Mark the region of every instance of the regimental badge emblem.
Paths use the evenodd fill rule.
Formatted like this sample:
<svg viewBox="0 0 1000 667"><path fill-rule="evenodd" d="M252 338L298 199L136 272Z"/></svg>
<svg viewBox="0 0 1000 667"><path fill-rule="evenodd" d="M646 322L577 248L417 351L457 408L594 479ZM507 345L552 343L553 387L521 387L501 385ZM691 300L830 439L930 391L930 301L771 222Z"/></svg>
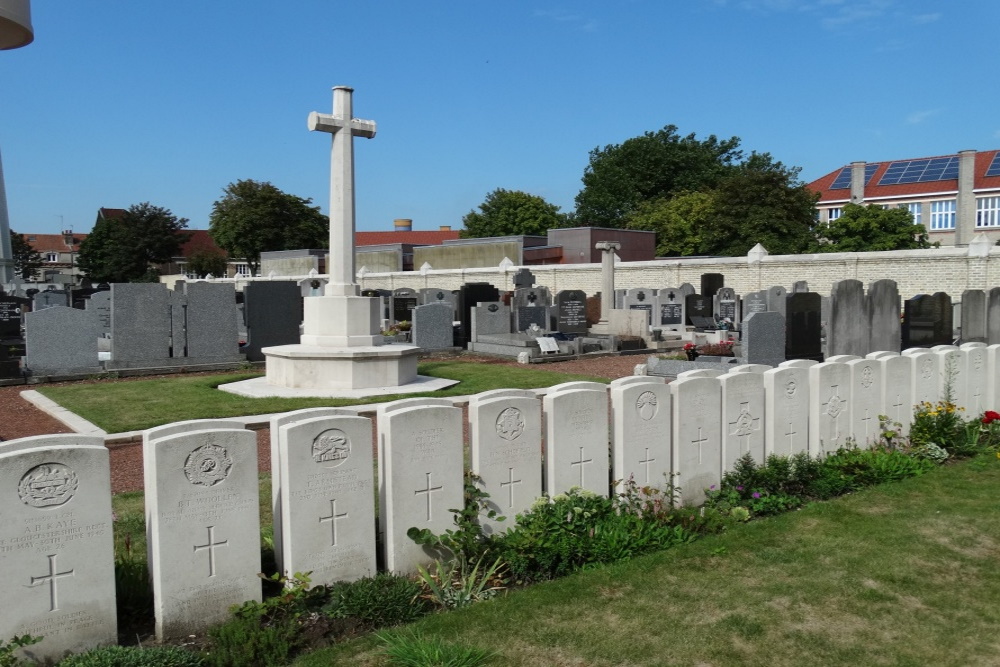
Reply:
<svg viewBox="0 0 1000 667"><path fill-rule="evenodd" d="M874 374L871 366L866 366L862 372L861 384L863 388L867 389L871 387L874 381Z"/></svg>
<svg viewBox="0 0 1000 667"><path fill-rule="evenodd" d="M521 411L515 408L511 407L502 411L499 415L496 422L496 427L497 435L501 438L508 441L512 441L520 437L524 430L524 421Z"/></svg>
<svg viewBox="0 0 1000 667"><path fill-rule="evenodd" d="M18 493L21 501L32 507L40 508L60 506L72 499L78 489L78 475L69 467L60 463L51 462L36 466L23 475L18 486Z"/></svg>
<svg viewBox="0 0 1000 667"><path fill-rule="evenodd" d="M639 415L643 420L648 421L652 419L658 412L658 403L656 395L652 391L647 391L640 394L636 403L636 408Z"/></svg>
<svg viewBox="0 0 1000 667"><path fill-rule="evenodd" d="M932 378L933 374L933 368L934 364L932 359L929 358L924 360L921 364L921 375L923 379L927 380Z"/></svg>
<svg viewBox="0 0 1000 667"><path fill-rule="evenodd" d="M227 478L233 465L233 461L224 447L213 444L207 444L193 450L186 459L184 469L187 479L193 484L201 486L214 486Z"/></svg>
<svg viewBox="0 0 1000 667"><path fill-rule="evenodd" d="M828 402L826 413L831 418L835 419L842 413L845 401L839 397L839 392L835 391Z"/></svg>
<svg viewBox="0 0 1000 667"><path fill-rule="evenodd" d="M312 450L313 459L318 463L332 463L329 467L336 467L344 463L350 455L351 443L346 433L339 429L329 429L319 434L313 441Z"/></svg>
<svg viewBox="0 0 1000 667"><path fill-rule="evenodd" d="M977 371L982 369L984 365L983 353L972 353L973 366Z"/></svg>
<svg viewBox="0 0 1000 667"><path fill-rule="evenodd" d="M794 396L797 390L797 384L794 379L790 379L785 386L785 390L786 396L790 398Z"/></svg>

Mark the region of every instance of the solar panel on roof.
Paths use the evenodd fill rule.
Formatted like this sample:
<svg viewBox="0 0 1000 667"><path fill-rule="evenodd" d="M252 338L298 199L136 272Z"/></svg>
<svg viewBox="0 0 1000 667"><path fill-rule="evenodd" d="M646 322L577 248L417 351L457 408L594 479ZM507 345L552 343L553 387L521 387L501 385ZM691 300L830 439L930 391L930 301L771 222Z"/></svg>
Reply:
<svg viewBox="0 0 1000 667"><path fill-rule="evenodd" d="M958 179L958 156L950 156L949 157L931 158L917 160L899 161L891 163L880 180L878 185L893 185Z"/></svg>
<svg viewBox="0 0 1000 667"><path fill-rule="evenodd" d="M842 169L829 189L846 189L851 187L851 181L852 167L848 166ZM865 165L865 184L867 185L879 167L878 163L870 163Z"/></svg>
<svg viewBox="0 0 1000 667"><path fill-rule="evenodd" d="M985 176L1000 176L1000 150L995 155L992 161L985 174Z"/></svg>

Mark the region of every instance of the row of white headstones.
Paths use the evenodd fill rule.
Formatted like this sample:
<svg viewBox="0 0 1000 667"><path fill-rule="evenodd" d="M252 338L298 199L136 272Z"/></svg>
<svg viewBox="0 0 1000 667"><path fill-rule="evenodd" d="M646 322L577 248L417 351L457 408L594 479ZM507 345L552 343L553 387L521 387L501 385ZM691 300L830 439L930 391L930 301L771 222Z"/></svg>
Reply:
<svg viewBox="0 0 1000 667"><path fill-rule="evenodd" d="M540 496L580 487L605 496L616 491L612 480L633 479L639 485L663 486L673 478L684 503L697 504L739 457L749 453L759 461L770 454L829 453L853 440L863 448L879 437L880 413L908 428L915 403L939 401L949 383L956 403L973 417L1000 399L998 346L968 345L812 361L789 361L776 368L747 364L724 374L701 370L684 373L668 386L663 378L634 376L610 383L570 382L543 391L494 390L468 398L469 462L465 459L463 411L451 399L413 398L382 405L373 421L346 409L320 408L275 415L270 422L275 551L282 573L310 572L314 584L356 579L376 572L376 533L381 531L385 569L406 574L430 559L424 548L405 536L411 526L439 533L453 526L451 510L462 505L465 468L477 473L494 509L507 520L483 518L485 532L503 531ZM109 456L101 438L54 434L0 444L0 487L5 499L0 524L1 599L17 602L0 615L0 638L28 633L45 638L30 650L42 659L116 640L116 627ZM257 441L239 422L221 419L179 422L146 431L143 440L148 550L158 637L183 636L224 620L230 605L261 598ZM377 458L371 452L377 434Z"/></svg>

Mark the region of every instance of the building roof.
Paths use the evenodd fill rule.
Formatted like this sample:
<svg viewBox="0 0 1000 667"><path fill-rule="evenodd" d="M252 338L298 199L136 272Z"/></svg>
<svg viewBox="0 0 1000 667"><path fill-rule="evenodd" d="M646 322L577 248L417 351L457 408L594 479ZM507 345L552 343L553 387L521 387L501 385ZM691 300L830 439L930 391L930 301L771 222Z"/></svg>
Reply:
<svg viewBox="0 0 1000 667"><path fill-rule="evenodd" d="M182 244L180 251L181 256L186 258L191 256L193 253L201 251L227 256L227 252L217 245L209 234L208 230L194 230L186 229L182 231L189 235L188 240Z"/></svg>
<svg viewBox="0 0 1000 667"><path fill-rule="evenodd" d="M915 181L882 184L883 179L894 164L891 174L898 174L904 165L900 163L930 161L944 165L952 158L958 159L958 154L944 155L870 163L866 163L866 173L870 171L871 175L866 182L864 196L866 200L897 197L911 197L915 196L958 192L958 177L934 180L933 177ZM973 190L981 190L1000 189L1000 149L976 152L975 158ZM850 179L846 179L847 187L832 188L835 182L844 183L844 178L839 178L843 170L850 170L852 165L848 164L833 171L809 183L807 187L820 194L820 202L848 202L851 196ZM943 171L944 176L954 172Z"/></svg>
<svg viewBox="0 0 1000 667"><path fill-rule="evenodd" d="M356 247L375 245L405 244L414 245L439 245L446 241L459 239L460 232L456 230L450 230L444 231L437 230L433 231L355 231L355 243Z"/></svg>
<svg viewBox="0 0 1000 667"><path fill-rule="evenodd" d="M23 235L25 239L35 251L40 253L57 252L78 252L80 244L87 236L87 234L72 234L72 247L66 243L65 234L35 234L27 233Z"/></svg>

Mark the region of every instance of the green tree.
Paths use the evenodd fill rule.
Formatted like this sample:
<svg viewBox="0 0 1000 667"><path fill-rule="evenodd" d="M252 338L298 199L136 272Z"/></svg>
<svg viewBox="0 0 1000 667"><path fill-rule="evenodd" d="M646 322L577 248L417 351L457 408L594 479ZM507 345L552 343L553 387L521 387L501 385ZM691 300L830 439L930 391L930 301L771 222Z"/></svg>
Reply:
<svg viewBox="0 0 1000 667"><path fill-rule="evenodd" d="M850 252L883 251L927 248L932 247L926 230L922 225L914 224L912 214L906 209L900 208L884 209L876 205L861 205L849 203L843 207L840 217L830 222L828 226L818 229L818 239L813 250L817 252Z"/></svg>
<svg viewBox="0 0 1000 667"><path fill-rule="evenodd" d="M37 278L38 272L43 265L41 254L34 249L22 234L17 233L12 230L10 232L10 238L15 275L24 280L33 280Z"/></svg>
<svg viewBox="0 0 1000 667"><path fill-rule="evenodd" d="M715 203L713 195L707 192L679 193L670 199L658 199L642 202L637 211L628 218L627 227L636 230L655 231L657 243L656 250L657 256L665 257L697 255L703 253L700 230L706 226L714 213Z"/></svg>
<svg viewBox="0 0 1000 667"><path fill-rule="evenodd" d="M155 281L160 274L154 265L168 262L179 254L181 245L188 239L183 230L189 220L175 217L170 210L145 202L131 207L118 218L100 218L91 232L81 244L78 260L80 269L94 282L144 282Z"/></svg>
<svg viewBox="0 0 1000 667"><path fill-rule="evenodd" d="M201 249L194 252L186 258L188 273L196 275L200 278L204 278L209 275L216 277L222 277L226 275L227 269L227 257L220 253L208 250Z"/></svg>
<svg viewBox="0 0 1000 667"><path fill-rule="evenodd" d="M760 243L772 254L793 254L807 251L813 242L813 229L815 222L814 206L817 198L798 178L799 167L787 167L767 154L753 153L747 160L721 179L711 192L714 200L713 214L700 229L703 254L737 256L746 254L755 244Z"/></svg>
<svg viewBox="0 0 1000 667"><path fill-rule="evenodd" d="M567 217L559 211L559 207L549 203L541 197L514 190L496 189L486 195L485 201L479 205L479 212L472 210L462 218L465 228L462 232L463 238L479 238L514 235L546 235L549 229L565 226Z"/></svg>
<svg viewBox="0 0 1000 667"><path fill-rule="evenodd" d="M214 203L211 215L209 232L216 244L227 251L231 257L244 259L254 274L259 271L261 252L309 248L328 248L329 219L316 207L311 205L311 199L306 199L284 192L270 183L246 179L231 183L223 191L225 196Z"/></svg>
<svg viewBox="0 0 1000 667"><path fill-rule="evenodd" d="M719 139L713 135L699 141L693 133L683 137L677 134L677 126L667 125L663 129L626 140L621 144L592 149L583 177L583 188L576 198L576 215L582 224L624 228L629 217L638 210L642 202L657 199L670 199L675 193L707 190L718 183L742 158L739 138Z"/></svg>

